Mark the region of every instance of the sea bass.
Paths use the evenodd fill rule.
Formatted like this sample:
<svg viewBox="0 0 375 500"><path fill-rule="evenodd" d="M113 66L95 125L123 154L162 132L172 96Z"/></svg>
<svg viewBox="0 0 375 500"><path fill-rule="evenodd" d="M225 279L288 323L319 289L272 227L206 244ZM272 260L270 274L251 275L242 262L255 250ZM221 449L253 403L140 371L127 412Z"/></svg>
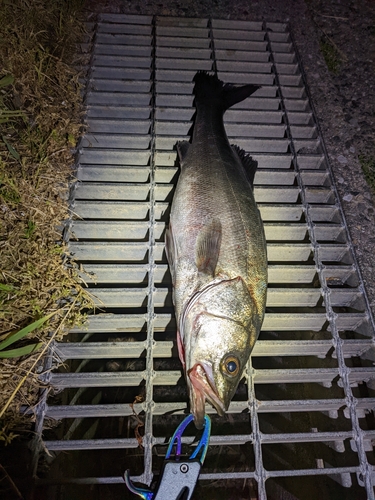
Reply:
<svg viewBox="0 0 375 500"><path fill-rule="evenodd" d="M230 145L224 127L223 116L226 109L254 93L260 87L252 85L237 87L222 82L217 77L199 71L194 78L196 115L191 143L184 141L177 145L181 170L172 204L169 227L166 232L166 252L172 278L174 303L177 325L177 342L180 359L183 365L188 387L191 411L197 428L203 427L206 400L214 406L220 415L224 415L235 392L260 331L265 311L267 283L267 254L263 224L253 194L253 183L257 163L239 147Z"/></svg>

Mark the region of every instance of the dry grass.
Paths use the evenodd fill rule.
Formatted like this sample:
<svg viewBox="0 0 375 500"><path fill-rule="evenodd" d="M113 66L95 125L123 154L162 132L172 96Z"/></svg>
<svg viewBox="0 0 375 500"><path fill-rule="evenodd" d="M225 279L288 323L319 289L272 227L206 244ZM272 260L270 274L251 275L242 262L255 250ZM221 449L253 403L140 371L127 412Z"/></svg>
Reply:
<svg viewBox="0 0 375 500"><path fill-rule="evenodd" d="M52 313L51 318L13 347L21 347L36 341L45 346L53 331L60 339L70 325L83 321L81 312L90 300L81 287L74 264L66 253L62 238L62 221L68 218L67 198L74 160L72 148L80 136L82 106L78 72L73 68L76 46L83 33L83 24L77 19L83 6L83 0L0 0L0 256L0 342L31 323ZM7 443L14 437L15 429L25 428L25 417L21 418L19 414L20 405L32 406L36 404L39 383L33 366L43 347L39 347L39 351L31 355L0 360L0 439ZM26 374L26 381L17 392L11 403L4 412L11 396Z"/></svg>

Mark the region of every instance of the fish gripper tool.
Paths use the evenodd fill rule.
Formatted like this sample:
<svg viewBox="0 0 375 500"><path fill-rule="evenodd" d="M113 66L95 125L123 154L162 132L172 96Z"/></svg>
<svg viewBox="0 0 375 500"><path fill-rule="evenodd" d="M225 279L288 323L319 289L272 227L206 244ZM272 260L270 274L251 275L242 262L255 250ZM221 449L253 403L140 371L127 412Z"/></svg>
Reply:
<svg viewBox="0 0 375 500"><path fill-rule="evenodd" d="M196 447L188 459L181 459L182 435L189 424L193 421L194 417L190 414L178 426L171 439L167 450L157 486L154 491L144 488L140 488L133 485L129 475L129 470L126 471L124 476L125 482L129 490L145 500L190 500L194 490L207 452L211 429L211 421L207 414L204 418L204 425L202 435ZM175 443L176 449L173 458L171 458Z"/></svg>

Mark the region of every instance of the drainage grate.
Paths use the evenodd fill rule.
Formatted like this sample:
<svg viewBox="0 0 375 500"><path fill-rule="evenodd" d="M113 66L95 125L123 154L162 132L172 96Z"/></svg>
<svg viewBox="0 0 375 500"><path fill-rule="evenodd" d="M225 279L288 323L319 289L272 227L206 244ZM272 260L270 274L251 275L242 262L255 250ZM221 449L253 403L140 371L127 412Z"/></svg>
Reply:
<svg viewBox="0 0 375 500"><path fill-rule="evenodd" d="M54 498L84 498L83 490L117 487L119 498L125 494L121 476L126 468L143 474L132 479L149 484L159 469L167 440L187 410L187 394L175 345L175 326L171 297L171 285L164 250L164 233L178 172L174 144L188 135L193 114L192 79L197 70L216 71L224 82L263 85L253 96L228 111L225 118L229 140L254 155L259 165L255 180L255 195L265 226L269 259L269 291L265 321L244 378L224 420L212 411L213 434L198 488L231 487L248 488L256 498L280 498L288 490L290 498L329 498L338 493L344 498L373 498L374 462L372 441L375 437L374 419L373 325L322 144L288 29L285 24L221 20L111 15L102 15L96 27L87 93L87 132L81 143L76 184L72 197L73 219L69 224L70 249L85 269L84 277L97 301L98 312L90 316L87 328L72 330L66 343L54 345L55 353L65 361L65 367L50 374L50 382L59 394L45 403L45 417L63 421L54 436L45 436L44 445L54 458L48 476L38 484L55 484ZM136 412L144 424L143 451L138 448Z"/></svg>

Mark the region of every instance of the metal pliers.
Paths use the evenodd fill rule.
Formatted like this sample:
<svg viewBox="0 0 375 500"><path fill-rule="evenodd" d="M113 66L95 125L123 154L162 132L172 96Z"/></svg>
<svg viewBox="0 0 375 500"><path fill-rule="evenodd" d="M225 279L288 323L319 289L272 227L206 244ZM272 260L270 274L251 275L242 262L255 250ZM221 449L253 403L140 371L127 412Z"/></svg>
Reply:
<svg viewBox="0 0 375 500"><path fill-rule="evenodd" d="M194 418L193 415L188 415L177 428L171 439L166 454L159 481L155 491L152 491L148 489L135 487L130 480L129 470L126 471L124 476L125 482L129 490L145 500L177 500L182 498L185 500L190 500L196 485L200 471L202 465L206 456L211 429L211 420L206 414L203 433L194 451L188 459L180 460L181 450L181 438L184 431ZM176 442L176 449L174 459L170 459L175 442Z"/></svg>

